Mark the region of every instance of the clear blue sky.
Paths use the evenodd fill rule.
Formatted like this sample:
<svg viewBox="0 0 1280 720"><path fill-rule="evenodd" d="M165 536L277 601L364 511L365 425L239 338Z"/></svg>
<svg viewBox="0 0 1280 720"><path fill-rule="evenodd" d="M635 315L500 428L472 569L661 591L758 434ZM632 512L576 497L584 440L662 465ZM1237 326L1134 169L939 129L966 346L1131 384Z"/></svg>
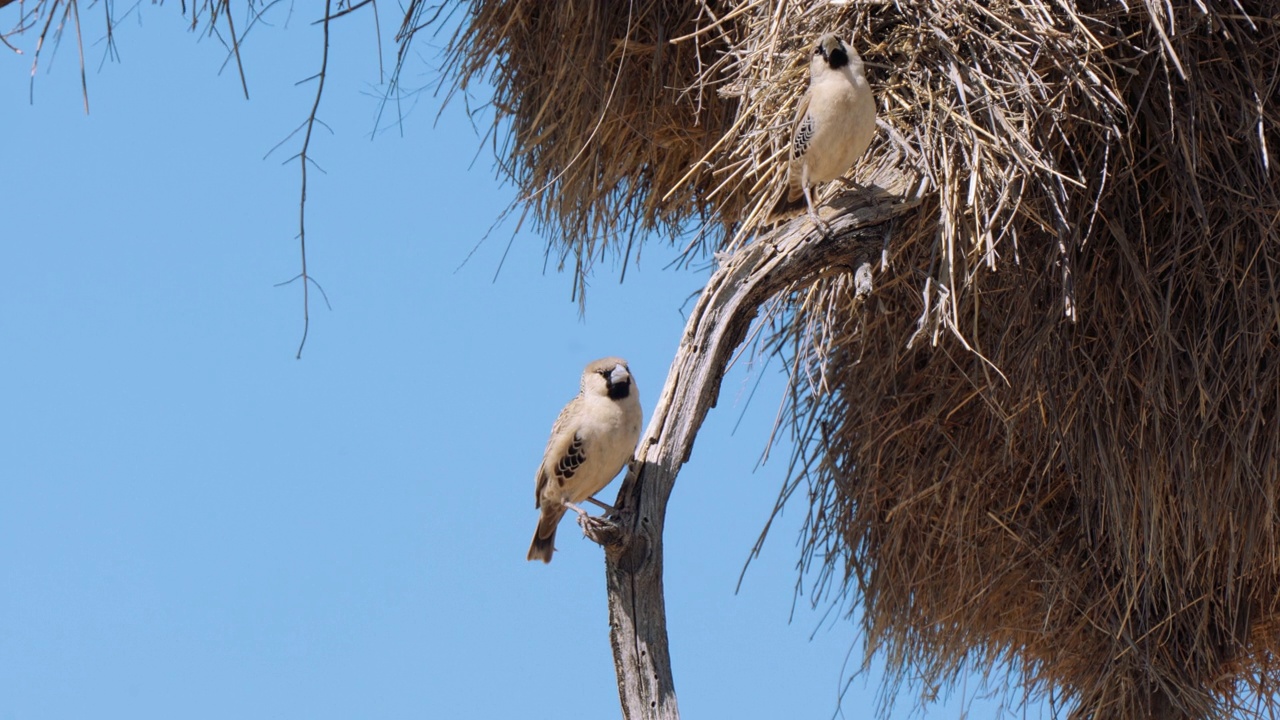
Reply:
<svg viewBox="0 0 1280 720"><path fill-rule="evenodd" d="M300 287L273 287L297 273L297 164L280 165L299 145L262 157L306 116L315 86L294 84L319 69L318 4L280 4L242 48L251 98L247 103L221 45L185 31L178 4L141 5L116 28L121 61L103 63L99 4L83 10L91 114L82 111L74 36L43 58L30 105L30 59L0 47L0 208L0 579L0 720L96 718L607 718L619 715L608 637L602 554L566 520L550 567L523 559L534 525L533 474L555 414L574 393L583 363L613 353L629 358L649 417L684 324L680 307L705 281L705 272L666 270L673 251L652 244L621 286L608 264L592 279L585 318L570 298L571 276L543 270L543 239L522 230L496 282L492 280L511 230L500 230L457 269L512 197L458 102L436 117L440 100L425 94L402 128L371 139L379 92L372 15L361 11L336 25L322 118L334 131L316 136L308 206L309 268L328 292L333 311L316 302L304 359L294 360L302 321ZM675 490L666 527L667 603L679 703L686 718L832 718L844 677L862 658L856 628L842 613L793 601L802 505L790 507L736 595L737 576L784 480L787 445L757 469L784 384L778 371L743 364L733 370ZM930 708L928 717L993 716L973 680L960 698ZM409 85L434 84L434 49L422 42L405 75ZM877 673L845 696L844 717L869 715ZM383 8L384 50L399 19ZM0 10L0 28L16 22L18 4Z"/></svg>

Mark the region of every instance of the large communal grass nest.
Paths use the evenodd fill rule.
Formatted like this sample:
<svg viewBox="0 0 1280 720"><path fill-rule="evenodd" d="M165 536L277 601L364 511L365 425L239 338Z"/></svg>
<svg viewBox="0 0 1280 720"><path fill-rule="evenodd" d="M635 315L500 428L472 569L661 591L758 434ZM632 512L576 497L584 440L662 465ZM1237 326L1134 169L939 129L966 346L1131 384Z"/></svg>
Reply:
<svg viewBox="0 0 1280 720"><path fill-rule="evenodd" d="M877 94L882 130L853 177L896 171L919 177L925 202L893 228L869 300L855 300L850 279L840 274L789 294L770 346L788 358L794 379L793 424L799 447L793 481L811 500L803 561L815 596L858 602L869 648L926 689L953 681L962 670L1011 667L1013 681L1033 697L1051 693L1079 718L1206 717L1266 711L1280 679L1280 507L1280 203L1274 154L1280 147L1280 10L1275 2L1196 0L933 0L832 3L763 2L476 0L449 50L452 83L493 82L500 153L528 211L561 257L581 272L611 253L630 258L655 231L697 251L732 249L755 238L782 183L787 127L805 84L808 47L822 31L852 36Z"/></svg>

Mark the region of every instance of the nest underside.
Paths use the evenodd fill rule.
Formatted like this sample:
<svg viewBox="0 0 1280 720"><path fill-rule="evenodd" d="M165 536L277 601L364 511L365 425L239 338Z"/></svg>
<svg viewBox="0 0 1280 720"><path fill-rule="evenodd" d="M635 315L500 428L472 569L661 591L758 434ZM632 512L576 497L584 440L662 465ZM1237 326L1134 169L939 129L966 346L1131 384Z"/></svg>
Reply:
<svg viewBox="0 0 1280 720"><path fill-rule="evenodd" d="M1280 460L1280 197L1272 154L1280 145L1280 32L1276 2L963 0L903 2L633 2L481 0L449 48L454 82L492 81L501 160L521 194L520 204L565 264L584 274L601 259L633 256L647 237L668 237L689 254L737 248L767 228L764 215L783 189L791 117L805 87L809 49L819 33L835 30L854 40L877 96L881 131L852 178L895 172L919 177L924 202L894 226L869 296L840 274L788 293L770 344L793 368L792 428L798 441L795 478L811 495L804 558L814 596L857 601L870 650L882 652L899 674L929 687L956 679L961 669L1007 667L1028 697L1051 694L1079 718L1214 717L1265 710L1278 684L1280 565L1277 464Z"/></svg>

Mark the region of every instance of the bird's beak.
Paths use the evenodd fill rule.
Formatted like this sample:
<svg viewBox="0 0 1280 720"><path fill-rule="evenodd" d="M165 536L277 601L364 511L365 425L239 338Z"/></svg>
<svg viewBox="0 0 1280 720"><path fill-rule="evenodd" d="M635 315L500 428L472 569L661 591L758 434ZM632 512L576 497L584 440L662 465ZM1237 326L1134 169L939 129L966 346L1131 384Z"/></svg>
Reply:
<svg viewBox="0 0 1280 720"><path fill-rule="evenodd" d="M622 365L617 365L610 371L609 378L609 384L611 385L630 382L630 376L626 367Z"/></svg>

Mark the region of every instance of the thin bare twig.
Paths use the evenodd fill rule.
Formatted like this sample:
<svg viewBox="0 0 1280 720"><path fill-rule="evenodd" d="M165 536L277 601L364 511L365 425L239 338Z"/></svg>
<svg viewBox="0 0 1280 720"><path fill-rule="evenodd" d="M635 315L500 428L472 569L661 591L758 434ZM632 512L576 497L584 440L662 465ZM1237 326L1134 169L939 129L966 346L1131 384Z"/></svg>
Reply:
<svg viewBox="0 0 1280 720"><path fill-rule="evenodd" d="M78 8L78 0L69 0L69 8L73 14L76 34L79 65L82 88L82 96L84 105L85 115L89 114L89 102L87 88L87 77L85 68L82 30Z"/></svg>
<svg viewBox="0 0 1280 720"><path fill-rule="evenodd" d="M307 265L305 225L305 210L310 146L313 130L318 121L317 116L324 89L329 55L331 8L331 0L326 0L323 22L323 50L321 68L315 77L317 81L317 90L311 111L305 123L305 132L301 150L298 155L301 174L299 217L299 238L301 265L300 276L302 280L304 300L304 328L295 358L300 359L309 331L309 292L310 278Z"/></svg>
<svg viewBox="0 0 1280 720"><path fill-rule="evenodd" d="M230 0L224 0L223 5L229 32L231 38L232 50L235 57L243 92L246 100L249 99L249 95L245 73L240 53L240 39L237 37L232 17L230 5Z"/></svg>

